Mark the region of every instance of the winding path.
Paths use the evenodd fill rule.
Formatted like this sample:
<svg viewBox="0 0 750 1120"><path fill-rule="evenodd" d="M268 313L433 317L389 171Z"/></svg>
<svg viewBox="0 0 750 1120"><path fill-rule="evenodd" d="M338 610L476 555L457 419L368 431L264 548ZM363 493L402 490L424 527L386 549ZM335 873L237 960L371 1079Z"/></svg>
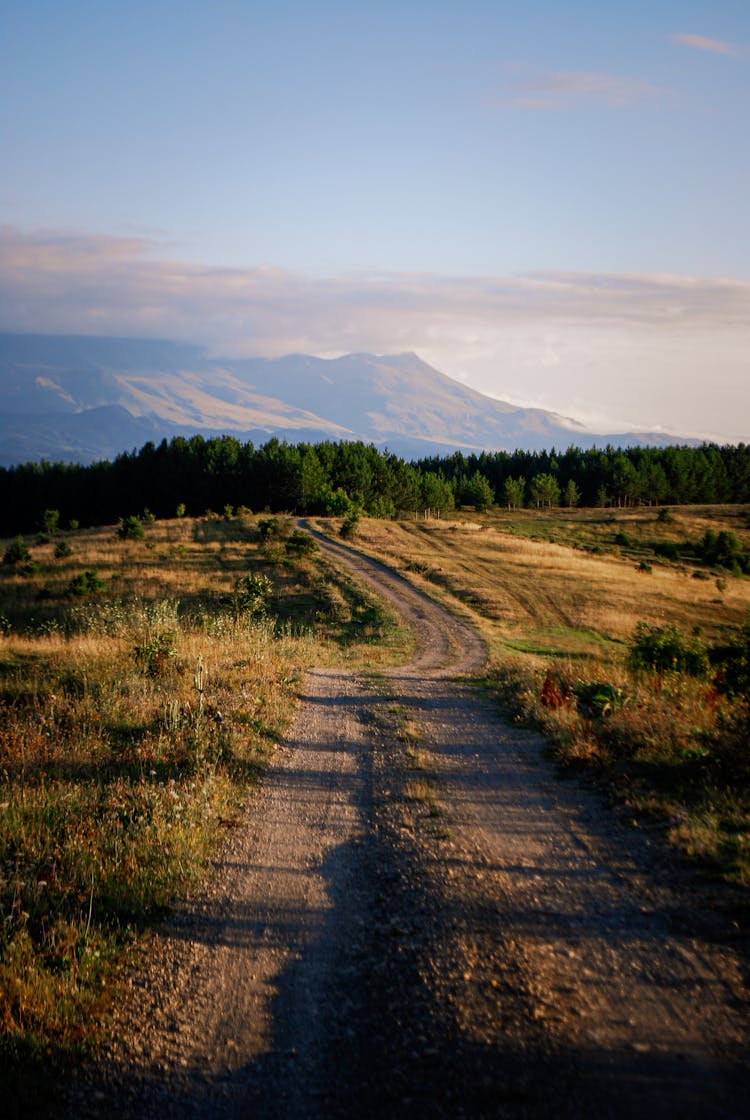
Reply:
<svg viewBox="0 0 750 1120"><path fill-rule="evenodd" d="M478 634L393 572L348 548L320 539L326 554L390 600L419 638L415 658L376 683L326 669L308 673L294 727L218 864L218 874L202 896L184 904L155 939L147 966L134 976L105 1054L70 1089L71 1116L252 1118L393 1117L738 1117L747 1115L748 1001L740 964L720 915L695 914L679 875L654 855L643 835L621 827L593 794L555 778L537 735L507 727L491 703L456 677L479 670L486 654ZM426 772L416 771L402 730L406 718L428 763Z"/></svg>

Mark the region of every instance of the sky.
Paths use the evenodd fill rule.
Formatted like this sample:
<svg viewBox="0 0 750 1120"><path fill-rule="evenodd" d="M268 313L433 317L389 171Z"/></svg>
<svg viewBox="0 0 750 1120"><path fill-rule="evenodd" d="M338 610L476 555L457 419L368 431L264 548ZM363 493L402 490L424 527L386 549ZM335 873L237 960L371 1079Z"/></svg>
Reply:
<svg viewBox="0 0 750 1120"><path fill-rule="evenodd" d="M658 430L725 441L750 440L750 4L745 0L526 1L358 0L147 0L0 0L0 330L174 337L203 344L219 356L415 351L445 373L492 396L569 415L600 431Z"/></svg>

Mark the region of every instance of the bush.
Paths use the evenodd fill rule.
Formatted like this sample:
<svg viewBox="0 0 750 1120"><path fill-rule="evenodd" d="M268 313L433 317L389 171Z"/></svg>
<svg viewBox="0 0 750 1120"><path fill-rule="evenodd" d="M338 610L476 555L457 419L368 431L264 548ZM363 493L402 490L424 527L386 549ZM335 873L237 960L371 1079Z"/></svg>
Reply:
<svg viewBox="0 0 750 1120"><path fill-rule="evenodd" d="M117 532L119 538L124 540L131 539L136 540L144 538L145 534L144 528L140 518L135 515L131 515L122 519Z"/></svg>
<svg viewBox="0 0 750 1120"><path fill-rule="evenodd" d="M260 519L258 523L258 528L261 540L265 542L270 540L278 536L280 531L280 525L278 517Z"/></svg>
<svg viewBox="0 0 750 1120"><path fill-rule="evenodd" d="M272 590L271 580L263 574L253 574L239 577L236 582L229 600L234 615L238 618L243 614L260 615L264 613L266 601Z"/></svg>
<svg viewBox="0 0 750 1120"><path fill-rule="evenodd" d="M67 593L75 597L82 597L89 594L95 593L100 590L105 586L105 582L98 574L97 570L87 570L77 575L73 578L68 586Z"/></svg>
<svg viewBox="0 0 750 1120"><path fill-rule="evenodd" d="M145 641L135 647L134 652L135 659L149 676L156 677L162 674L170 662L176 655L176 644L177 636L174 630L164 630L153 634Z"/></svg>
<svg viewBox="0 0 750 1120"><path fill-rule="evenodd" d="M31 555L24 541L23 537L20 535L6 547L3 557L3 563L13 565L25 563L30 561Z"/></svg>
<svg viewBox="0 0 750 1120"><path fill-rule="evenodd" d="M300 558L304 556L308 556L318 551L319 546L316 540L306 532L296 529L291 534L287 541L285 546L287 554Z"/></svg>
<svg viewBox="0 0 750 1120"><path fill-rule="evenodd" d="M725 568L738 574L750 572L750 556L744 551L740 540L734 532L723 530L717 533L712 530L707 530L698 547L698 554L704 562L713 566Z"/></svg>
<svg viewBox="0 0 750 1120"><path fill-rule="evenodd" d="M680 557L680 546L677 542L666 541L664 542L656 542L653 546L653 550L656 555L671 561L679 561Z"/></svg>
<svg viewBox="0 0 750 1120"><path fill-rule="evenodd" d="M609 683L593 681L588 682L580 680L572 687L577 700L577 708L584 716L600 718L622 707L626 702L626 697L622 689Z"/></svg>
<svg viewBox="0 0 750 1120"><path fill-rule="evenodd" d="M344 539L349 539L355 536L359 528L360 518L358 512L352 512L343 522L339 531L339 535Z"/></svg>
<svg viewBox="0 0 750 1120"><path fill-rule="evenodd" d="M630 652L629 663L633 671L651 670L659 673L668 672L684 673L691 676L704 676L708 672L709 664L707 653L704 646L696 639L689 643L676 626L654 627L639 622Z"/></svg>
<svg viewBox="0 0 750 1120"><path fill-rule="evenodd" d="M69 543L63 540L57 543L54 550L54 557L57 559L63 559L72 555L72 549Z"/></svg>
<svg viewBox="0 0 750 1120"><path fill-rule="evenodd" d="M41 519L41 527L43 532L51 536L58 532L60 515L59 510L47 509L43 511Z"/></svg>
<svg viewBox="0 0 750 1120"><path fill-rule="evenodd" d="M710 652L711 663L719 669L716 681L718 690L732 696L742 697L750 701L750 620L741 629L735 638L724 646L713 648Z"/></svg>

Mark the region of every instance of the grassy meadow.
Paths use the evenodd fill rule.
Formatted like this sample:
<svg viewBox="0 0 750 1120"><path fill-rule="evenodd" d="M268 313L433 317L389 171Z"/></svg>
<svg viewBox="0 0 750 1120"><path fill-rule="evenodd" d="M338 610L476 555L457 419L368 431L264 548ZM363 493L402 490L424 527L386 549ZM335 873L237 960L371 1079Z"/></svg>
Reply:
<svg viewBox="0 0 750 1120"><path fill-rule="evenodd" d="M404 653L409 642L390 614L343 576L331 570L317 549L307 550L286 519L231 515L148 523L142 539L121 538L113 526L25 539L20 560L0 564L0 1068L47 1070L77 1054L94 1040L115 987L114 972L129 948L176 894L189 890L206 871L208 856L232 822L290 720L303 671L311 662L348 663L376 669Z"/></svg>
<svg viewBox="0 0 750 1120"><path fill-rule="evenodd" d="M493 511L482 515L458 514L439 520L361 521L356 545L382 558L453 609L469 614L486 638L491 654L487 683L516 721L539 726L550 739L556 756L563 766L591 771L642 820L646 816L676 848L737 882L750 883L750 746L747 683L750 676L750 631L743 632L750 607L750 580L738 566L706 565L701 543L708 534L730 534L729 543L745 552L750 548L750 510L746 507L681 507L672 511L654 509ZM742 679L734 690L721 686L728 673L708 658L736 645L734 667ZM319 526L335 533L337 523L321 520ZM635 664L634 647L641 649L641 664Z"/></svg>
<svg viewBox="0 0 750 1120"><path fill-rule="evenodd" d="M221 837L234 822L291 717L303 670L312 663L345 664L375 673L408 653L410 640L391 613L335 568L287 518L226 513L144 524L142 538L108 527L45 534L1 543L6 559L0 566L0 1066L11 1079L68 1062L95 1041L117 988L117 968L171 899L199 882ZM354 545L385 560L450 607L473 618L492 651L486 682L515 719L542 727L563 765L592 769L638 815L658 821L671 842L739 883L750 881L750 770L747 693L721 688L721 670L708 664L705 652L732 646L749 616L750 581L740 566L706 565L705 534L730 533L734 548L750 548L749 511L742 507L617 510L494 511L435 520L349 520ZM632 663L640 624L647 639L679 636L667 666ZM318 527L338 537L341 521L317 519ZM750 675L750 630L745 657L738 680Z"/></svg>

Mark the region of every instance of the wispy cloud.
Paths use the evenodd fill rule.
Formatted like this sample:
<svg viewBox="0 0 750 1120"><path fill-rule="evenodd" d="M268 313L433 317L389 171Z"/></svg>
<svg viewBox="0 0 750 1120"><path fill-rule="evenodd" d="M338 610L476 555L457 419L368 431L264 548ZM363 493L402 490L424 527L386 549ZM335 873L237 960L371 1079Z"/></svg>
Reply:
<svg viewBox="0 0 750 1120"><path fill-rule="evenodd" d="M147 239L52 233L26 234L0 227L0 330L163 337L205 345L216 356L273 356L299 352L330 356L351 351L391 352L413 350L439 368L503 399L555 409L612 431L641 421L675 431L749 439L747 357L750 352L750 282L669 275L621 275L551 271L514 276L440 276L411 273L369 273L316 277L273 268L216 268L163 259L164 244Z"/></svg>
<svg viewBox="0 0 750 1120"><path fill-rule="evenodd" d="M739 48L732 43L700 35L684 33L674 33L669 36L671 41L679 45L703 51L722 55L735 56L740 53Z"/></svg>
<svg viewBox="0 0 750 1120"><path fill-rule="evenodd" d="M7 227L0 229L0 329L96 333L153 334L203 343L223 352L270 355L299 350L321 354L357 349L419 349L441 337L482 338L491 324L538 320L664 326L687 330L695 326L746 325L750 320L750 282L665 275L617 275L558 272L539 272L512 277L457 277L402 273L369 273L316 277L273 268L217 268L159 259L159 245L148 240L62 233L24 234Z"/></svg>
<svg viewBox="0 0 750 1120"><path fill-rule="evenodd" d="M584 71L562 71L531 74L511 80L501 101L524 108L561 110L577 103L597 103L617 107L623 107L644 99L663 95L664 91L650 83L603 73Z"/></svg>

